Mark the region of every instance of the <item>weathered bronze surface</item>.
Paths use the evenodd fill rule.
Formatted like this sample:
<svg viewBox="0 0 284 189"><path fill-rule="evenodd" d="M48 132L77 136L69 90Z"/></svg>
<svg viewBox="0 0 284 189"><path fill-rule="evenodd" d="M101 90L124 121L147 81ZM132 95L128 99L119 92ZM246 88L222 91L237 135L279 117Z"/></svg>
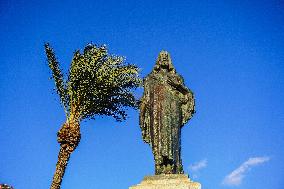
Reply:
<svg viewBox="0 0 284 189"><path fill-rule="evenodd" d="M140 106L140 128L141 126L143 140L151 146L155 162L155 174L183 174L183 167L180 153L181 151L181 129L185 123L187 123L194 113L194 98L193 94L184 84L183 78L178 74L172 64L169 53L165 51L161 51L159 55L154 68L150 74L144 79L144 92Z"/></svg>

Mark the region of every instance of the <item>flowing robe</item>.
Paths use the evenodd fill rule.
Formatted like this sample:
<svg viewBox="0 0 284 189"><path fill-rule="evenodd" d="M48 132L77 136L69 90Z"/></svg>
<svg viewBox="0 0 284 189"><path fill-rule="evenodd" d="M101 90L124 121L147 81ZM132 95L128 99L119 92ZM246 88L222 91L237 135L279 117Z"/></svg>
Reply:
<svg viewBox="0 0 284 189"><path fill-rule="evenodd" d="M161 70L157 72L154 71L147 76L144 80L144 94L141 100L140 109L140 128L141 126L143 140L151 146L153 152L155 163L155 174L170 173L174 174L179 173L183 173L183 169L180 155L181 145L181 127L191 118L194 111L194 100L192 92L184 86L182 77L174 72L170 72L166 70Z"/></svg>

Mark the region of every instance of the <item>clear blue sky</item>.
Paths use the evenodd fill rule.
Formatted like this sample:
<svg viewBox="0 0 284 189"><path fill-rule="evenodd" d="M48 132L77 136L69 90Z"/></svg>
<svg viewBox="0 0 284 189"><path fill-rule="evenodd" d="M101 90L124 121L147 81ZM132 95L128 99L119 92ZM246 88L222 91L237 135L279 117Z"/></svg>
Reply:
<svg viewBox="0 0 284 189"><path fill-rule="evenodd" d="M9 1L1 0L0 5L0 71L0 124L0 182L11 184L17 189L45 189L49 187L55 168L59 146L56 140L56 133L65 119L63 110L56 95L53 91L54 82L48 79L50 75L44 52L43 43L49 41L54 48L65 72L68 69L74 49L81 49L89 42L108 45L111 53L127 56L127 62L135 63L142 68L142 76L148 74L153 67L158 53L163 49L169 51L178 73L184 76L186 85L195 93L197 112L193 118L182 130L182 156L185 171L195 180L201 182L204 189L222 189L228 188L249 189L264 188L283 189L284 185L284 18L284 1L217 1L213 2L201 1L84 1ZM142 143L137 111L130 110L128 120L120 124L109 118L100 118L94 121L82 122L82 141L71 157L62 185L63 189L81 188L124 189L141 181L143 177L154 173L153 159L149 145ZM224 185L224 179L231 174L231 183ZM141 96L142 88L136 94Z"/></svg>

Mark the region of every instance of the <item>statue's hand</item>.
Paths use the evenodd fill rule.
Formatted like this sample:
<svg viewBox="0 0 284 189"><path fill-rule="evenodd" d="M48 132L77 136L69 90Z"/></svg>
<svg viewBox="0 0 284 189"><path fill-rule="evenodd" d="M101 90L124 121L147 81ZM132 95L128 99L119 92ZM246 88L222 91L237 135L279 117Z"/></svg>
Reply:
<svg viewBox="0 0 284 189"><path fill-rule="evenodd" d="M167 79L167 83L172 86L174 86L174 83L171 79Z"/></svg>
<svg viewBox="0 0 284 189"><path fill-rule="evenodd" d="M179 87L180 83L177 81L173 81L172 79L168 78L167 81L168 84L176 88Z"/></svg>
<svg viewBox="0 0 284 189"><path fill-rule="evenodd" d="M167 83L183 94L185 95L186 94L189 92L187 88L184 86L180 80L174 81L172 79L168 79L167 82Z"/></svg>

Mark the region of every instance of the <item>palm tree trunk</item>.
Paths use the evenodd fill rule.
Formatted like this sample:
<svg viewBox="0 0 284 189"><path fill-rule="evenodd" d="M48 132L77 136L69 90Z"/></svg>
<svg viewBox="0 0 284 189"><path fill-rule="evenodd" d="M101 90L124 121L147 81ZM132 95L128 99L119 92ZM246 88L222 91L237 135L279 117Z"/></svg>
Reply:
<svg viewBox="0 0 284 189"><path fill-rule="evenodd" d="M70 157L71 153L75 150L79 143L81 138L79 121L74 121L76 122L68 122L64 123L62 127L57 134L57 140L59 144L60 142L60 149L56 166L56 170L54 175L50 189L60 189L61 183Z"/></svg>
<svg viewBox="0 0 284 189"><path fill-rule="evenodd" d="M67 168L68 161L70 157L71 153L70 153L66 150L64 148L60 147L59 155L58 156L58 160L56 165L56 169L50 189L60 189L61 183L65 172L66 166Z"/></svg>

